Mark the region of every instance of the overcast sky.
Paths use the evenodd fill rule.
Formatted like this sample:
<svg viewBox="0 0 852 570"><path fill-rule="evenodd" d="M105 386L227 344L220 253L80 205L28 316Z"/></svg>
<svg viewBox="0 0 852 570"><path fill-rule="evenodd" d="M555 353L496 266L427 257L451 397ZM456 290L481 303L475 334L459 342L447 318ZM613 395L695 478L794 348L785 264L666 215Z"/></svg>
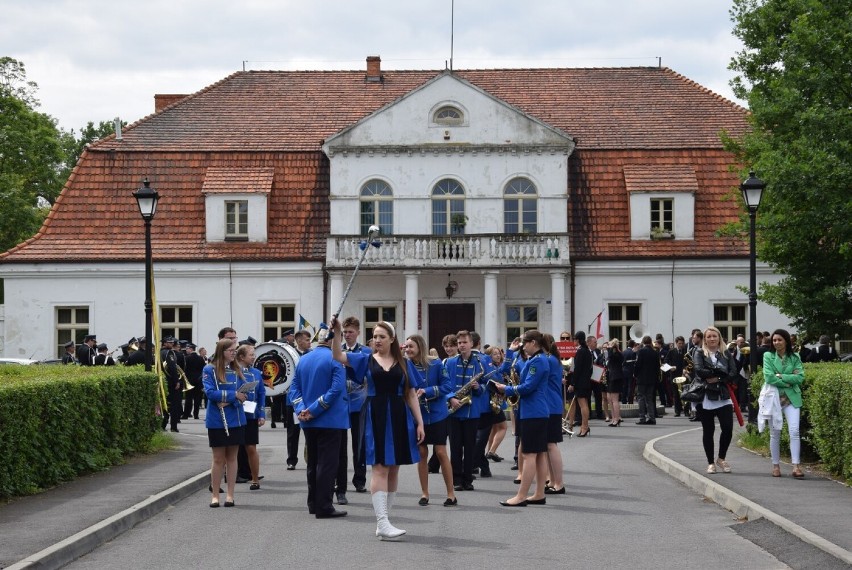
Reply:
<svg viewBox="0 0 852 570"><path fill-rule="evenodd" d="M63 129L77 131L89 121L110 120L118 115L129 124L153 112L154 93L193 93L244 67L248 69L365 69L366 55L381 55L383 69L444 69L451 56L451 0L56 0L0 0L0 56L9 56L25 63L28 79L39 85L40 110L56 118ZM600 67L655 66L660 56L663 65L732 100L728 83L734 75L726 67L741 43L731 35L730 0L455 0L453 65L454 69L510 67Z"/></svg>

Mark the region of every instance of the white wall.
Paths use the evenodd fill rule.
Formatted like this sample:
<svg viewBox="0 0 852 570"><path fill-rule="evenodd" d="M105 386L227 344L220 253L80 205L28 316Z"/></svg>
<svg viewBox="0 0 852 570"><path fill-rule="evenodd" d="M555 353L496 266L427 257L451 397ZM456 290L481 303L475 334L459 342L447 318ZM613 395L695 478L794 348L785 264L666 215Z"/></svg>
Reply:
<svg viewBox="0 0 852 570"><path fill-rule="evenodd" d="M42 359L55 357L55 308L59 306L89 306L89 330L112 349L131 338L145 334L144 289L144 264L15 265L4 266L6 301L4 356ZM262 304L296 304L296 310L316 326L323 313L323 282L320 263L268 264L264 263L192 263L154 263L156 295L158 305L189 305L193 306L194 342L200 345L211 345L222 326L234 326L241 338L251 335L262 341Z"/></svg>

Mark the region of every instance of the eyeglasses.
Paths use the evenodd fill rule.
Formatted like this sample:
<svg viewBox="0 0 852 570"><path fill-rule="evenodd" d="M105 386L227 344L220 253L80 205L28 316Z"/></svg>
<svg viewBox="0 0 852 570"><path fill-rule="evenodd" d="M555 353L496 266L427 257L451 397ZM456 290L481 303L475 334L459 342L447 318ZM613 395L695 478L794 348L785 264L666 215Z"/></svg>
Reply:
<svg viewBox="0 0 852 570"><path fill-rule="evenodd" d="M561 335L560 340L571 340L571 337L569 336L562 336Z"/></svg>

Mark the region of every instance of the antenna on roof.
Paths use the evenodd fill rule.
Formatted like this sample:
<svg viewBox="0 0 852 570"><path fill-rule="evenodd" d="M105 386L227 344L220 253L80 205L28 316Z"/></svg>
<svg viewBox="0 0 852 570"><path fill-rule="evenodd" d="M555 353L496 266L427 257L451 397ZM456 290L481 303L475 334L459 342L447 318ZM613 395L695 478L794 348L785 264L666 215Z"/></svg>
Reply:
<svg viewBox="0 0 852 570"><path fill-rule="evenodd" d="M454 31L454 0L451 0L451 38L450 53L449 68L451 72L453 68Z"/></svg>
<svg viewBox="0 0 852 570"><path fill-rule="evenodd" d="M116 140L121 141L122 139L122 132L121 128L122 128L120 117L115 117L114 122L114 126L116 138Z"/></svg>

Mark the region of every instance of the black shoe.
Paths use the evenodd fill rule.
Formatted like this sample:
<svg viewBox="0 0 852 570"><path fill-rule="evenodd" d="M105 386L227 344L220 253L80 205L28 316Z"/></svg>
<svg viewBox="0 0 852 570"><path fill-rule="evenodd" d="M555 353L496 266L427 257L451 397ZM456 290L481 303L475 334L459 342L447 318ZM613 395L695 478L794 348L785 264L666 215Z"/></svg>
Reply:
<svg viewBox="0 0 852 570"><path fill-rule="evenodd" d="M700 421L697 415L696 416L689 418L690 423L691 422L695 422Z"/></svg>
<svg viewBox="0 0 852 570"><path fill-rule="evenodd" d="M462 485L454 485L454 491L460 491L464 490Z"/></svg>
<svg viewBox="0 0 852 570"><path fill-rule="evenodd" d="M322 519L343 517L347 516L347 511L337 510L333 510L326 513L318 513L314 515L318 519Z"/></svg>
<svg viewBox="0 0 852 570"><path fill-rule="evenodd" d="M554 487L546 487L545 490L545 494L551 495L560 494L565 494L566 492L564 485L559 489L555 489Z"/></svg>
<svg viewBox="0 0 852 570"><path fill-rule="evenodd" d="M681 415L681 413L676 413L675 412L674 417L680 417Z"/></svg>
<svg viewBox="0 0 852 570"><path fill-rule="evenodd" d="M356 492L360 493L364 493L368 490L364 487L366 486L360 485L362 486L355 486L355 488Z"/></svg>
<svg viewBox="0 0 852 570"><path fill-rule="evenodd" d="M648 423L648 421L644 418L643 418L636 422L634 422L638 425L644 425Z"/></svg>
<svg viewBox="0 0 852 570"><path fill-rule="evenodd" d="M297 466L288 464L287 466L287 470L295 470L296 467Z"/></svg>
<svg viewBox="0 0 852 570"><path fill-rule="evenodd" d="M517 471L518 469L518 465L516 461L511 468L509 469Z"/></svg>
<svg viewBox="0 0 852 570"><path fill-rule="evenodd" d="M188 415L182 415L181 418L182 420L186 420L189 419L190 416Z"/></svg>
<svg viewBox="0 0 852 570"><path fill-rule="evenodd" d="M477 467L473 469L472 472L474 475L478 475L480 472L480 468Z"/></svg>
<svg viewBox="0 0 852 570"><path fill-rule="evenodd" d="M276 427L277 427L275 422L272 422L270 427L272 428L270 429L276 429Z"/></svg>
<svg viewBox="0 0 852 570"><path fill-rule="evenodd" d="M463 484L463 490L466 491L473 491L474 489L473 483Z"/></svg>
<svg viewBox="0 0 852 570"><path fill-rule="evenodd" d="M249 487L250 490L259 490L260 488L260 487L259 483L251 483Z"/></svg>
<svg viewBox="0 0 852 570"><path fill-rule="evenodd" d="M238 476L237 477L235 482L238 484L243 484L248 482L249 480L249 478Z"/></svg>
<svg viewBox="0 0 852 570"><path fill-rule="evenodd" d="M546 498L543 498L539 499L527 499L526 501L528 505L546 505Z"/></svg>
<svg viewBox="0 0 852 570"><path fill-rule="evenodd" d="M505 459L495 453L491 452L490 452L486 454L486 458L489 459L494 462L501 462Z"/></svg>
<svg viewBox="0 0 852 570"><path fill-rule="evenodd" d="M193 416L193 419L197 420L200 419L198 415L194 415L196 416Z"/></svg>
<svg viewBox="0 0 852 570"><path fill-rule="evenodd" d="M337 493L337 501L338 505L344 505L348 504L348 500L345 494L346 493Z"/></svg>
<svg viewBox="0 0 852 570"><path fill-rule="evenodd" d="M529 502L525 500L515 504L508 503L507 501L500 501L499 504L503 506L510 507L526 507L528 503Z"/></svg>
<svg viewBox="0 0 852 570"><path fill-rule="evenodd" d="M225 501L224 506L225 507L234 507L235 505L234 501Z"/></svg>
<svg viewBox="0 0 852 570"><path fill-rule="evenodd" d="M656 425L657 422L654 420L650 420L645 423L648 425Z"/></svg>
<svg viewBox="0 0 852 570"><path fill-rule="evenodd" d="M485 478L490 478L492 477L492 473L489 471L485 472L481 472L480 474L480 477Z"/></svg>
<svg viewBox="0 0 852 570"><path fill-rule="evenodd" d="M447 498L442 505L446 507L455 506L458 504L456 498L451 499Z"/></svg>
<svg viewBox="0 0 852 570"><path fill-rule="evenodd" d="M169 430L173 433L179 433L179 432L178 428L172 428Z"/></svg>
<svg viewBox="0 0 852 570"><path fill-rule="evenodd" d="M429 503L429 498L425 497L421 497L418 502L419 505L422 506L427 506Z"/></svg>

